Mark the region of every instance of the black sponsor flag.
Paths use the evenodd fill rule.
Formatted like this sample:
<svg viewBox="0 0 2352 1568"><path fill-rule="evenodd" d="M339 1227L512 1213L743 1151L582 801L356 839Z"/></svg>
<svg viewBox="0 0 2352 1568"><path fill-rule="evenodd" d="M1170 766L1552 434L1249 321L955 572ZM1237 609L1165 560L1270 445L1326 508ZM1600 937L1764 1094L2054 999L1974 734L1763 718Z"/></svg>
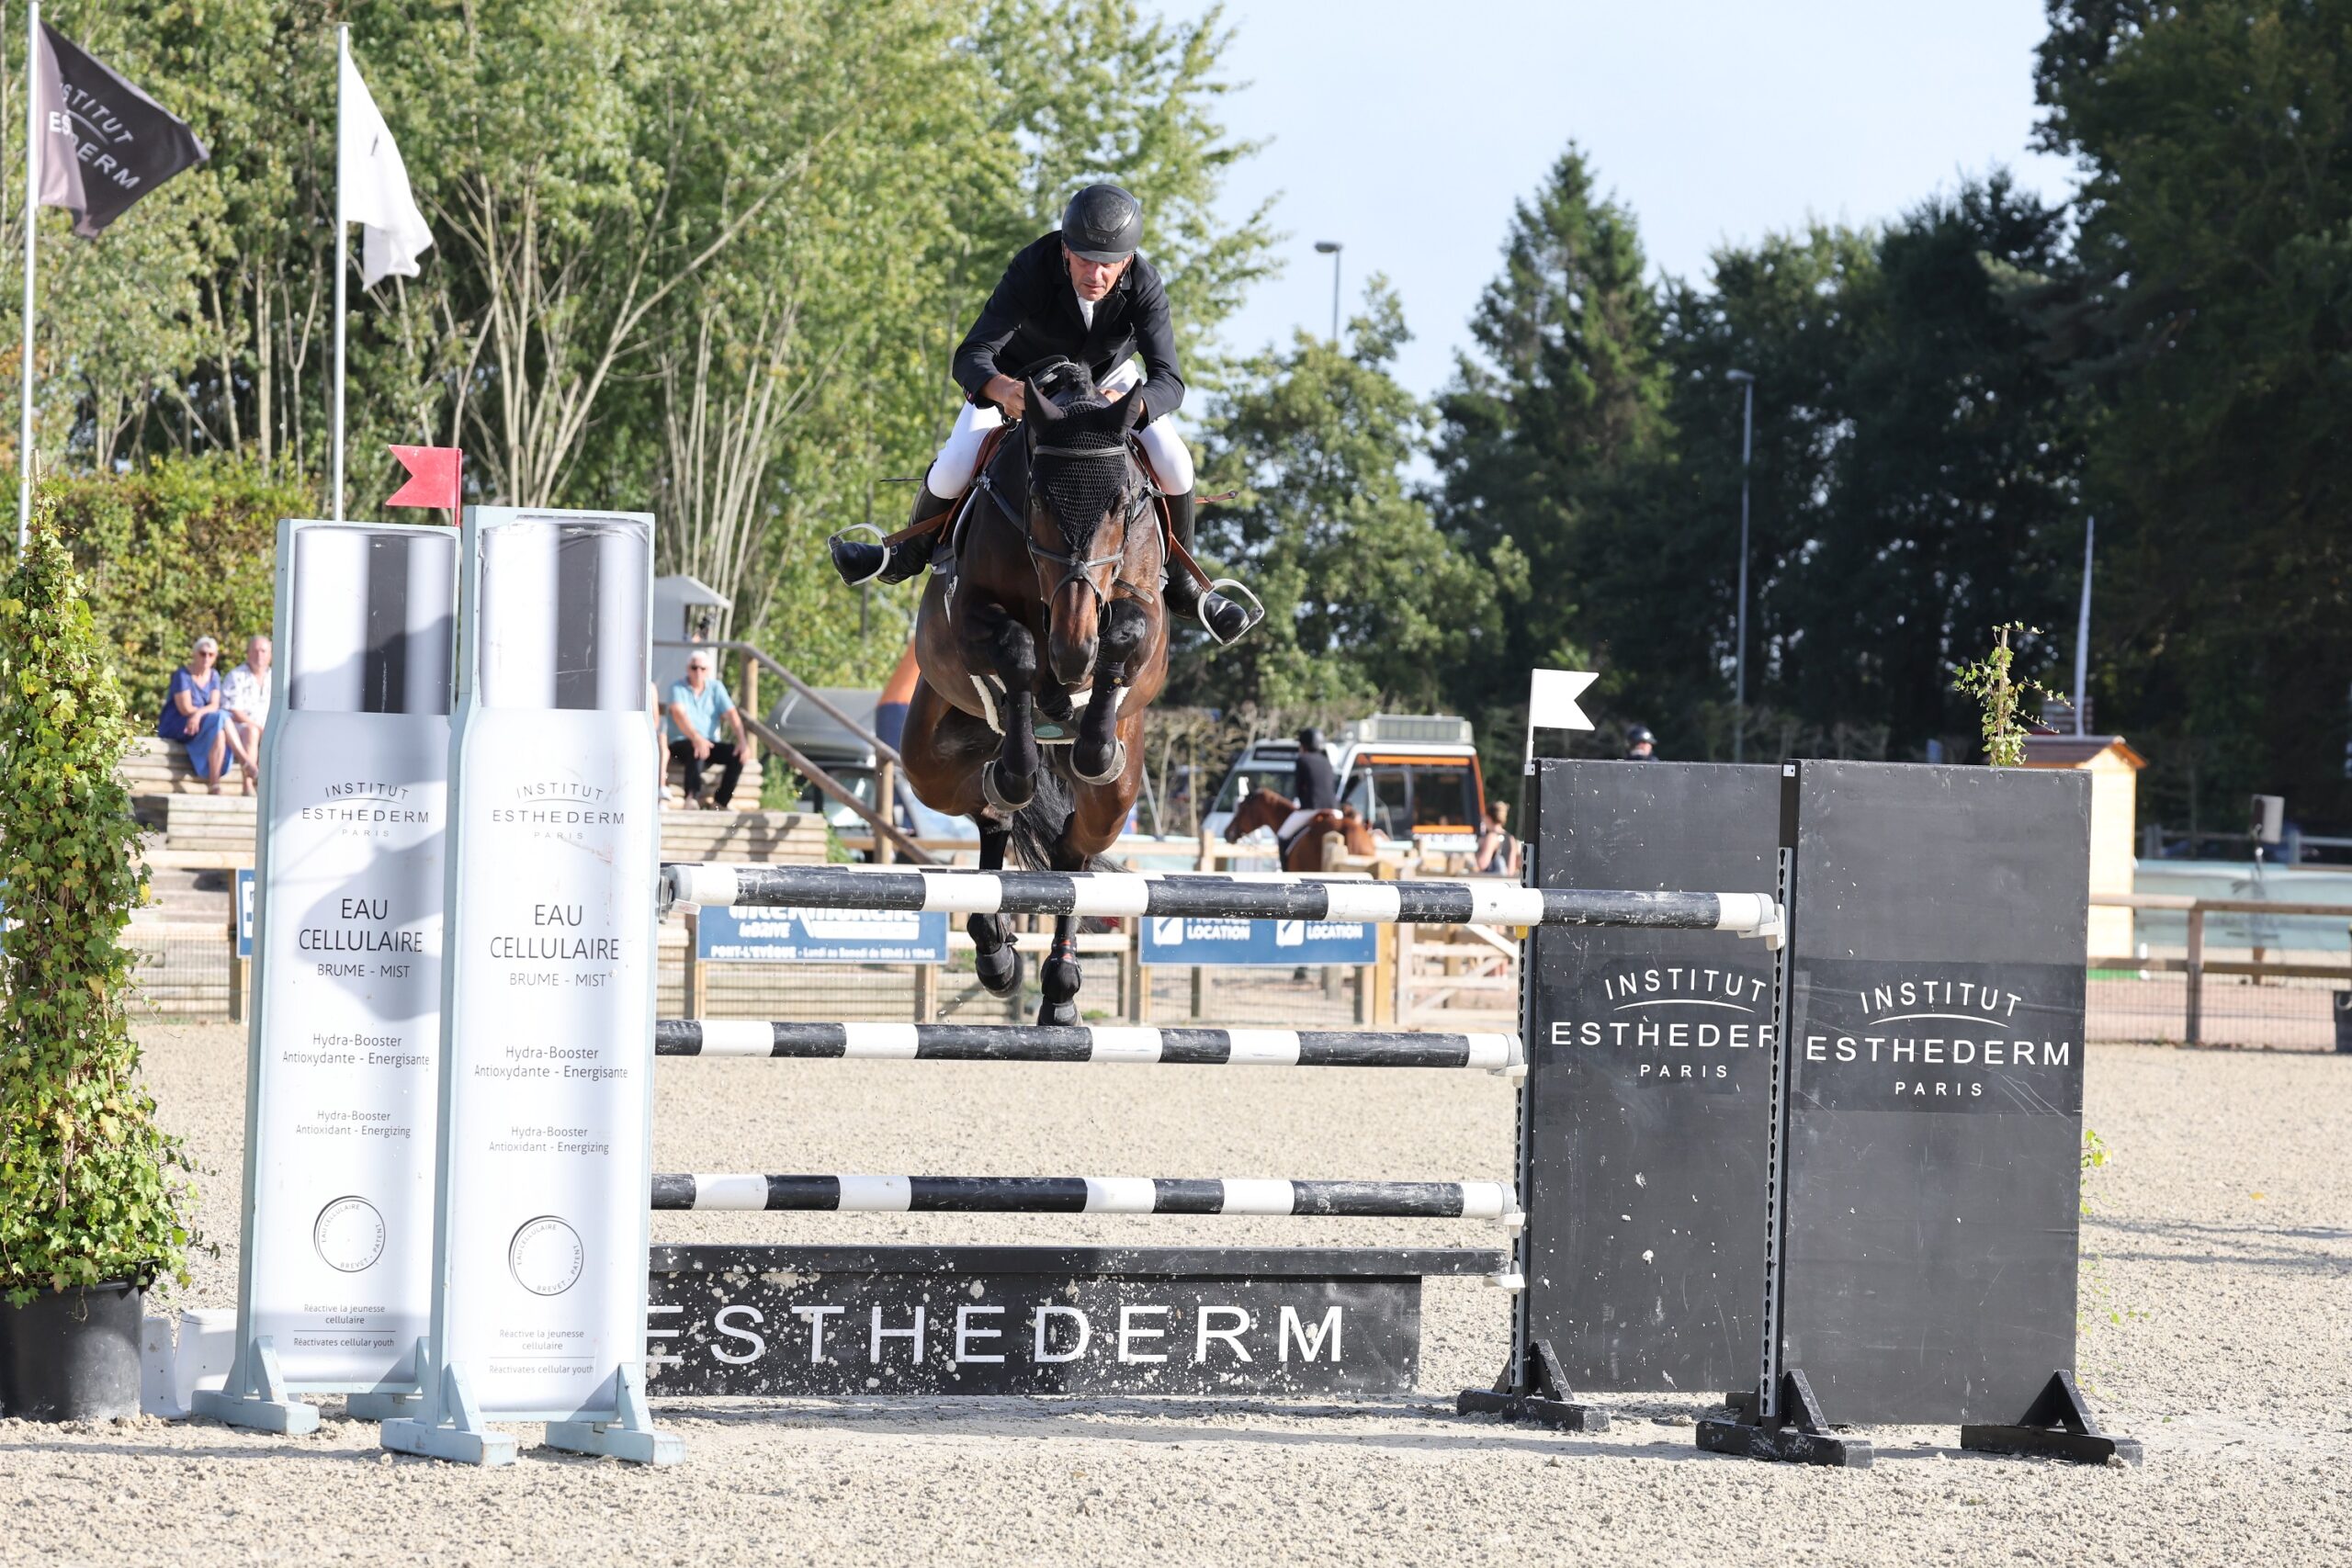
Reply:
<svg viewBox="0 0 2352 1568"><path fill-rule="evenodd" d="M177 173L209 159L209 151L188 127L107 66L87 54L44 22L37 32L30 75L39 127L40 204L65 209L76 216L75 233L94 238L139 198Z"/></svg>

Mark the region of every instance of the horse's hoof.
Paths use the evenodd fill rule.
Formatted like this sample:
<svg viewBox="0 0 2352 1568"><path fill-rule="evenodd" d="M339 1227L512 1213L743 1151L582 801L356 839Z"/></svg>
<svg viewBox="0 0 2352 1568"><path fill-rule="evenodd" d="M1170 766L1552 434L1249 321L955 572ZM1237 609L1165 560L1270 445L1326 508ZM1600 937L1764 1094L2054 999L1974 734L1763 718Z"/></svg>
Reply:
<svg viewBox="0 0 2352 1568"><path fill-rule="evenodd" d="M1079 769L1076 759L1076 749L1073 749L1072 765L1075 777L1081 783L1091 785L1102 785L1111 784L1119 779L1126 770L1128 753L1123 740L1114 740L1110 764L1106 770L1099 773L1091 773Z"/></svg>
<svg viewBox="0 0 2352 1568"><path fill-rule="evenodd" d="M1009 940L1004 946L993 952L976 952L976 975L982 987L989 994L1000 997L1011 996L1020 989L1023 966L1022 953Z"/></svg>
<svg viewBox="0 0 2352 1568"><path fill-rule="evenodd" d="M984 798L990 808L1009 818L1030 805L1035 794L1034 773L1026 779L1017 793L1001 787L1000 784L1000 764L993 760L983 764L979 777Z"/></svg>
<svg viewBox="0 0 2352 1568"><path fill-rule="evenodd" d="M1073 1000L1057 1001L1046 1000L1041 1002L1036 1021L1038 1026L1069 1028L1080 1026L1080 1011Z"/></svg>

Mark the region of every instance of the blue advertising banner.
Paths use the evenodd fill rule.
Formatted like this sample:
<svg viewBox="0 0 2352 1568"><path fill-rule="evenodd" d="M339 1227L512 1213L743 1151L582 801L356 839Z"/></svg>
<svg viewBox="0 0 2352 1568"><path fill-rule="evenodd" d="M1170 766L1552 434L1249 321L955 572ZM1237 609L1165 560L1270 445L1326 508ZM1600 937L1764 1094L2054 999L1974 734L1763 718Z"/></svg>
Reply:
<svg viewBox="0 0 2352 1568"><path fill-rule="evenodd" d="M705 907L697 915L697 957L707 962L784 963L883 963L941 965L947 962L948 916L943 912L871 911L791 908L732 909Z"/></svg>
<svg viewBox="0 0 2352 1568"><path fill-rule="evenodd" d="M1144 922L1141 959L1144 964L1281 966L1325 964L1362 965L1374 963L1377 951L1377 929L1369 922L1307 920L1256 920L1217 918L1149 917Z"/></svg>
<svg viewBox="0 0 2352 1568"><path fill-rule="evenodd" d="M237 926L236 957L248 960L253 956L255 927L255 872L249 868L236 869L234 888Z"/></svg>

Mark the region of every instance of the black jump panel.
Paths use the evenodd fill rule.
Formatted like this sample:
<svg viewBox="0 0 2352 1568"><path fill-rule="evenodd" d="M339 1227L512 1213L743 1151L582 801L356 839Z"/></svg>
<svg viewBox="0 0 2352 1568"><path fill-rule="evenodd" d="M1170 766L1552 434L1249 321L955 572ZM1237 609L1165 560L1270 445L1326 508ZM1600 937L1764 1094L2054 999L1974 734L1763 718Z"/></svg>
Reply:
<svg viewBox="0 0 2352 1568"><path fill-rule="evenodd" d="M2087 907L2088 778L2070 772L1812 761L1792 765L1781 832L1794 846L1779 1364L1804 1371L1830 1421L1854 1424L2013 1422L2074 1355Z"/></svg>
<svg viewBox="0 0 2352 1568"><path fill-rule="evenodd" d="M1762 1329L1774 953L1760 942L1713 931L1561 927L1532 933L1526 1041L1530 1067L1521 1134L1524 1276L1518 1346L1548 1341L1576 1391L1719 1390L1753 1382ZM1529 840L1539 886L1775 893L1780 772L1773 766L1547 761L1537 766Z"/></svg>
<svg viewBox="0 0 2352 1568"><path fill-rule="evenodd" d="M1365 1395L1411 1393L1419 1369L1421 1277L1497 1273L1506 1258L1477 1249L730 1247L655 1246L650 1256L648 1389L653 1396L798 1397L866 1394L1025 1395L1052 1393Z"/></svg>

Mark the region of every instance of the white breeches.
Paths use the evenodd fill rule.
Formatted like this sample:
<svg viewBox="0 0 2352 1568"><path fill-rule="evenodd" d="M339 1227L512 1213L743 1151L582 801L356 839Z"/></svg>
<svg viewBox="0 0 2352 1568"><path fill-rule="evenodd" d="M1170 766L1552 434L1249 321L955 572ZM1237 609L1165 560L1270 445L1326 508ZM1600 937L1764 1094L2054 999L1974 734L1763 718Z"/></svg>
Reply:
<svg viewBox="0 0 2352 1568"><path fill-rule="evenodd" d="M932 494L946 500L960 496L970 485L985 435L1003 423L1002 413L994 406L967 402L959 412L948 438L928 471L925 482ZM1172 496L1192 491L1194 480L1193 457L1171 416L1153 420L1136 436L1159 486ZM1103 393L1125 393L1140 383L1141 376L1133 360L1124 362L1099 384Z"/></svg>

